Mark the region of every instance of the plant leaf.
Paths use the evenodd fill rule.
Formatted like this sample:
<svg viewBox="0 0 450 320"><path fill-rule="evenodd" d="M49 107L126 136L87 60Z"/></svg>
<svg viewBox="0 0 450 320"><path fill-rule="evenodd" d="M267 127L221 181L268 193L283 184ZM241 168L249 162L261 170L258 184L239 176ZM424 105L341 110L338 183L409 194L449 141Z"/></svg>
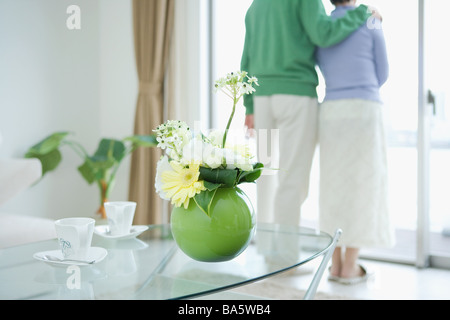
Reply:
<svg viewBox="0 0 450 320"><path fill-rule="evenodd" d="M88 183L88 184L92 184L96 179L96 171L91 165L89 160L86 160L82 165L78 167L78 170L82 176Z"/></svg>
<svg viewBox="0 0 450 320"><path fill-rule="evenodd" d="M263 170L264 166L262 163L257 163L253 166L253 170L251 171L242 171L239 177L238 184L240 183L249 182L253 182L260 177L262 173L262 168Z"/></svg>
<svg viewBox="0 0 450 320"><path fill-rule="evenodd" d="M136 135L125 138L123 141L131 141L135 148L136 147L156 147L158 143L155 135Z"/></svg>
<svg viewBox="0 0 450 320"><path fill-rule="evenodd" d="M89 157L89 159L90 165L95 169L108 169L112 167L116 162L116 161L113 157L109 157L101 155L95 155L91 157Z"/></svg>
<svg viewBox="0 0 450 320"><path fill-rule="evenodd" d="M31 154L35 156L36 155L43 155L51 152L59 148L61 141L70 133L68 132L56 132L47 137L35 145L30 148L26 154L25 157L30 157L27 155Z"/></svg>
<svg viewBox="0 0 450 320"><path fill-rule="evenodd" d="M47 173L57 168L62 159L61 153L58 148L59 148L62 141L70 132L56 132L49 136L30 148L25 155L25 158L36 158L40 160L42 167L42 174L41 178Z"/></svg>
<svg viewBox="0 0 450 320"><path fill-rule="evenodd" d="M210 216L210 207L215 194L217 190L217 188L216 187L213 191L205 190L197 194L193 198L197 205L203 212L209 216Z"/></svg>
<svg viewBox="0 0 450 320"><path fill-rule="evenodd" d="M207 190L212 191L220 187L221 185L222 184L213 183L208 181L204 181L204 185Z"/></svg>
<svg viewBox="0 0 450 320"><path fill-rule="evenodd" d="M49 152L45 154L41 154L37 153L33 154L29 152L28 154L27 152L26 158L36 158L40 160L42 168L42 174L41 178L48 172L52 171L53 170L58 166L62 159L61 153L58 149L54 149L54 150Z"/></svg>
<svg viewBox="0 0 450 320"><path fill-rule="evenodd" d="M235 186L237 177L238 171L233 169L209 169L211 168L200 167L200 173L199 180L204 180L216 184L220 184L226 187L231 187Z"/></svg>
<svg viewBox="0 0 450 320"><path fill-rule="evenodd" d="M97 157L99 159L103 157L112 158L113 158L118 162L120 162L123 158L125 156L124 151L125 153L125 146L122 141L117 140L113 139L102 139L100 142L98 147L93 157Z"/></svg>

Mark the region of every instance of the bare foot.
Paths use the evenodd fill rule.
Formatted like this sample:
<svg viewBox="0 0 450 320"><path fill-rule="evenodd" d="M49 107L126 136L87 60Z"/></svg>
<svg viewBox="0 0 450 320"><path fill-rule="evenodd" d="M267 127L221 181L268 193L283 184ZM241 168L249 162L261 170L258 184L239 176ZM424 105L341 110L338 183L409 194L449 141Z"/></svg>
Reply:
<svg viewBox="0 0 450 320"><path fill-rule="evenodd" d="M335 277L339 277L340 275L340 267L333 265L332 264L329 271L331 275Z"/></svg>

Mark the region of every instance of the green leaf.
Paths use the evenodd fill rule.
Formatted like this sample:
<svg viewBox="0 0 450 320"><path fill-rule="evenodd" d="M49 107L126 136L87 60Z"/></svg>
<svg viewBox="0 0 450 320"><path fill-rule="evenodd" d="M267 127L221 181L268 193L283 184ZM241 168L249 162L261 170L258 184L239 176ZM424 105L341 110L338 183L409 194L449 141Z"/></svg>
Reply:
<svg viewBox="0 0 450 320"><path fill-rule="evenodd" d="M88 184L92 184L96 179L96 171L91 165L89 160L86 160L82 165L78 167L78 170L82 176L88 183Z"/></svg>
<svg viewBox="0 0 450 320"><path fill-rule="evenodd" d="M68 132L56 132L49 136L30 148L26 154L25 157L30 157L29 155L31 154L35 156L36 155L43 155L51 152L59 148L61 141L70 133Z"/></svg>
<svg viewBox="0 0 450 320"><path fill-rule="evenodd" d="M84 163L78 167L78 170L85 180L90 184L97 180L104 179L107 174L108 170L114 166L118 162L112 157L103 156L97 155L86 158Z"/></svg>
<svg viewBox="0 0 450 320"><path fill-rule="evenodd" d="M226 187L234 187L236 183L236 179L237 177L238 171L233 169L212 169L208 168L200 167L200 173L199 180L204 180L216 184L220 184Z"/></svg>
<svg viewBox="0 0 450 320"><path fill-rule="evenodd" d="M197 205L203 212L209 216L210 216L210 207L215 194L217 190L217 188L216 187L213 191L205 190L194 196L194 198L193 198Z"/></svg>
<svg viewBox="0 0 450 320"><path fill-rule="evenodd" d="M155 135L136 135L125 138L124 141L130 141L136 147L156 147L158 143Z"/></svg>
<svg viewBox="0 0 450 320"><path fill-rule="evenodd" d="M26 156L24 157L29 158L36 158L40 160L42 167L42 174L41 178L48 172L52 171L53 170L58 166L62 159L61 153L58 149L54 149L54 150L49 152L45 154L33 153L28 152Z"/></svg>
<svg viewBox="0 0 450 320"><path fill-rule="evenodd" d="M49 136L30 148L25 155L25 158L36 158L40 160L42 167L42 177L47 173L57 168L62 159L61 153L58 148L59 148L62 141L69 133L67 132L56 132Z"/></svg>
<svg viewBox="0 0 450 320"><path fill-rule="evenodd" d="M113 167L116 162L116 160L112 157L102 156L98 155L94 155L94 156L88 158L91 166L95 169L108 169L112 167Z"/></svg>
<svg viewBox="0 0 450 320"><path fill-rule="evenodd" d="M207 190L212 191L220 187L221 185L222 184L213 183L208 181L204 181L204 185Z"/></svg>
<svg viewBox="0 0 450 320"><path fill-rule="evenodd" d="M102 139L99 144L98 148L95 153L93 157L98 157L99 159L103 157L114 158L118 163L122 160L125 155L124 153L125 149L125 145L121 141L113 139Z"/></svg>
<svg viewBox="0 0 450 320"><path fill-rule="evenodd" d="M238 184L248 182L253 182L258 179L261 175L262 174L262 170L264 167L265 166L261 163L257 163L253 166L253 170L251 171L244 171L240 174L238 182Z"/></svg>

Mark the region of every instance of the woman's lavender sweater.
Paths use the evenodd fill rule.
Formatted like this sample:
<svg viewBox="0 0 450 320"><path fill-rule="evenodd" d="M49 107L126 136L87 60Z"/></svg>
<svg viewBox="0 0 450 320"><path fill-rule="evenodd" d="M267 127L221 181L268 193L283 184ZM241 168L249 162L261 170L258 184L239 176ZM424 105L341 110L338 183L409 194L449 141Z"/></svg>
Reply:
<svg viewBox="0 0 450 320"><path fill-rule="evenodd" d="M338 44L327 48L317 48L316 54L317 62L325 79L326 87L326 91L325 100L357 98L377 101L381 101L379 92L379 88L384 84L388 77L389 69L384 37L380 21L370 17L369 20L347 38ZM331 13L331 17L335 18L345 15L346 11L355 9L353 6L339 6Z"/></svg>

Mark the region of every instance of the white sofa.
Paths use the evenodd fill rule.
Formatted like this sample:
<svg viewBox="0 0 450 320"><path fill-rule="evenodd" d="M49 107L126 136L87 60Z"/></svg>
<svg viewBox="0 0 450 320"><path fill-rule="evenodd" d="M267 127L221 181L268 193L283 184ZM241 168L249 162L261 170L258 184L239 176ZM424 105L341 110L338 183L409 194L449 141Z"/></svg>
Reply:
<svg viewBox="0 0 450 320"><path fill-rule="evenodd" d="M55 238L56 234L54 226L54 221L50 219L21 215L11 212L2 212L2 205L29 187L41 177L42 170L40 161L36 159L0 159L0 248L4 248L27 243L37 241Z"/></svg>

